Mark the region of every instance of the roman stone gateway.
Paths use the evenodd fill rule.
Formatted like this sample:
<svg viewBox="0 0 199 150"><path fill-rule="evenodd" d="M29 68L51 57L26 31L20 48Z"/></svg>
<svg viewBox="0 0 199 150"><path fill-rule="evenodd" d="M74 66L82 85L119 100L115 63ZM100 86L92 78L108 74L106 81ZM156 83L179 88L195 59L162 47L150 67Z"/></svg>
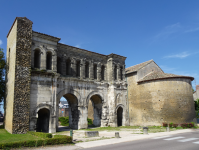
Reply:
<svg viewBox="0 0 199 150"><path fill-rule="evenodd" d="M7 36L8 43L7 46L7 61L8 67L7 71L6 108L5 127L7 131L14 134L25 133L29 130L34 131L32 130L54 133L58 127L59 105L60 98L63 96L69 101L69 119L70 127L76 129L82 129L88 127L87 119L88 115L88 105L90 100L93 107L93 123L97 126L109 126L114 127L118 126L117 118L120 118L119 125L128 125L128 112L127 89L127 85L125 77L125 57L114 54L106 55L100 54L71 46L60 43L59 44L60 38L37 32L32 30L32 22L24 17L17 17L14 22ZM118 117L118 111L120 116Z"/></svg>

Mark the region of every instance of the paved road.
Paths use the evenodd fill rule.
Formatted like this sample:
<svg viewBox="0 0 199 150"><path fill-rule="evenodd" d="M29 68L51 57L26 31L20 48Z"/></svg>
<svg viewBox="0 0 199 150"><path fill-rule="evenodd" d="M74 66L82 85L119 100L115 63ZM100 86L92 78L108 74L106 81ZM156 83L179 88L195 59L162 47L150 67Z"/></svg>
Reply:
<svg viewBox="0 0 199 150"><path fill-rule="evenodd" d="M127 142L115 144L104 146L95 147L83 149L86 150L128 150L199 150L199 131L195 131L197 132L191 132L178 134L172 135L168 135L153 137L148 139L132 141L133 142Z"/></svg>

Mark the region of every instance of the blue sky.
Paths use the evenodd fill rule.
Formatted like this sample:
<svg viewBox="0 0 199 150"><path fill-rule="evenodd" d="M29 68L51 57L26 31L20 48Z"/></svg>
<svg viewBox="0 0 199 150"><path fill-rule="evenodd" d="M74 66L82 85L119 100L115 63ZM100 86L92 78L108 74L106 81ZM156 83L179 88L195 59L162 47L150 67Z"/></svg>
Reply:
<svg viewBox="0 0 199 150"><path fill-rule="evenodd" d="M16 16L17 17L26 17L32 21L33 21L33 30L61 38L60 42L66 44L104 54L115 53L127 57L126 62L126 68L152 59L167 73L171 73L181 75L193 76L195 79L192 84L195 89L195 84L199 84L199 71L198 67L199 49L199 0L113 0L52 0L36 0L32 1L22 0L18 1L2 0L0 2L1 9L0 22L0 48L6 49L7 34Z"/></svg>

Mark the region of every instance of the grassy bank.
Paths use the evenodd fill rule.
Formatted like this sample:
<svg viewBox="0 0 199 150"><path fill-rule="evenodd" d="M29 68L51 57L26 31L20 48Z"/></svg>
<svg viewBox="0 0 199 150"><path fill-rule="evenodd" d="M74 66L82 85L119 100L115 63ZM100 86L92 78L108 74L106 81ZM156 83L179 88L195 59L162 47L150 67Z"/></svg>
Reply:
<svg viewBox="0 0 199 150"><path fill-rule="evenodd" d="M29 134L12 134L8 133L5 129L0 129L0 143L15 142L29 140L40 140L41 138L34 136L33 136Z"/></svg>

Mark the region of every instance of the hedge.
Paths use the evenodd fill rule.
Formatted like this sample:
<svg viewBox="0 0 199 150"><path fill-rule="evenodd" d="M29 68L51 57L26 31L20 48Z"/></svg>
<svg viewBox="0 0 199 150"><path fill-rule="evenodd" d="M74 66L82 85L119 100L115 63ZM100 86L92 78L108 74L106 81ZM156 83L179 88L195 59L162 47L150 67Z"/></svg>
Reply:
<svg viewBox="0 0 199 150"><path fill-rule="evenodd" d="M35 136L43 138L52 138L52 134L50 133L36 132L32 131L28 131L27 133L32 135Z"/></svg>
<svg viewBox="0 0 199 150"><path fill-rule="evenodd" d="M48 138L41 140L34 140L24 141L14 142L4 143L0 143L0 149L14 148L25 147L35 147L49 145L63 144L68 143L72 143L72 138L69 136L65 136L65 138L62 137Z"/></svg>
<svg viewBox="0 0 199 150"><path fill-rule="evenodd" d="M170 122L169 127L174 127L175 128L179 126L181 126L183 128L190 128L194 127L194 123L189 123L175 124L171 123ZM163 123L163 127L168 127L168 124L167 123Z"/></svg>
<svg viewBox="0 0 199 150"><path fill-rule="evenodd" d="M62 126L69 126L69 117L68 116L66 117L59 117L58 119L61 123ZM88 125L92 125L93 124L92 119L87 118Z"/></svg>

